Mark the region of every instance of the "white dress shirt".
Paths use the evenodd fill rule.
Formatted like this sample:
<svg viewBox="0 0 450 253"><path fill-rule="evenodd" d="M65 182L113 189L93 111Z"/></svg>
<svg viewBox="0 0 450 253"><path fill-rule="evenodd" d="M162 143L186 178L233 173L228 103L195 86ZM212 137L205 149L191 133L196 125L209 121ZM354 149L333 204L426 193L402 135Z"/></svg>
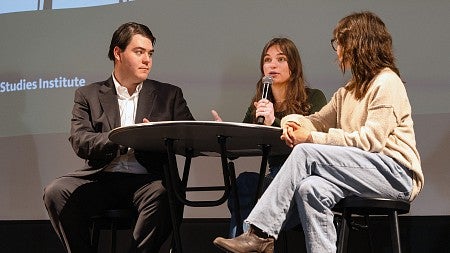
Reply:
<svg viewBox="0 0 450 253"><path fill-rule="evenodd" d="M121 126L127 126L135 124L135 119L139 94L142 88L142 82L137 86L135 91L131 96L128 92L127 88L121 85L115 78L113 73L112 77L117 93L117 98L119 107ZM144 174L148 173L146 169L137 161L134 155L134 149L129 148L126 154L117 156L110 164L105 167L104 171L109 172L121 172L139 174Z"/></svg>

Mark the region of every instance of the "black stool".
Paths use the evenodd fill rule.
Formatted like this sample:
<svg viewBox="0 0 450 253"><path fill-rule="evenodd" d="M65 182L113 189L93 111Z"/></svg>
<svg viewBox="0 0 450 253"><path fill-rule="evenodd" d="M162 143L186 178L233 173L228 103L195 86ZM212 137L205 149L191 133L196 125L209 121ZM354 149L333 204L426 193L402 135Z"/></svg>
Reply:
<svg viewBox="0 0 450 253"><path fill-rule="evenodd" d="M398 218L398 214L405 214L409 212L410 207L410 203L407 201L376 198L365 198L353 196L343 199L334 206L333 211L341 214L343 219L337 222L338 218L334 219L337 224L338 234L337 253L347 253L347 247L349 228L353 228L364 227L369 229L369 215L388 215L390 222L390 229L393 252L396 253L401 253L401 249L399 229ZM288 253L288 245L286 231L282 231L279 235L279 237L275 244L275 253ZM366 221L367 226L360 225L352 222L351 218L352 214L364 216ZM297 225L293 230L301 231L302 227ZM374 249L371 247L372 253ZM369 241L371 245L370 236Z"/></svg>
<svg viewBox="0 0 450 253"><path fill-rule="evenodd" d="M91 244L97 251L98 249L100 230L111 230L111 253L116 253L117 230L122 230L133 229L135 224L136 216L136 211L129 209L110 209L103 212L97 215L91 217L92 224L91 229L92 229L91 240Z"/></svg>
<svg viewBox="0 0 450 253"><path fill-rule="evenodd" d="M410 208L410 203L407 201L378 198L366 198L353 196L351 197L347 197L338 202L332 210L342 214L342 220L340 223L340 228L337 245L337 253L343 253L347 252L347 246L349 227L352 227L351 220L352 213L353 214L365 216L367 224L367 228L370 228L368 223L370 215L387 215L389 218L392 247L394 253L401 253L400 233L399 232L398 214L405 214L409 212Z"/></svg>

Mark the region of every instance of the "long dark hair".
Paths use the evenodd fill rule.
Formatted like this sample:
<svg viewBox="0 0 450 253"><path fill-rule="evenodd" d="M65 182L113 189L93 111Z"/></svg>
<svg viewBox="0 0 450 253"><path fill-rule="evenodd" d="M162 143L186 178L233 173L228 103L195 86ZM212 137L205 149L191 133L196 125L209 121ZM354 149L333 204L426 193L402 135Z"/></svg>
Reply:
<svg viewBox="0 0 450 253"><path fill-rule="evenodd" d="M277 106L274 108L277 113L277 108L286 108L286 110L282 110L287 114L285 115L295 113L304 115L308 115L311 107L308 101L305 82L303 73L302 64L299 52L295 44L290 39L282 37L272 38L269 42L267 42L262 51L260 61L260 67L261 77L257 83L256 88L256 93L251 102L251 106L253 107L253 116L256 109L253 105L253 103L259 101L262 95L262 87L263 85L261 80L264 75L263 64L264 66L264 58L266 55L269 48L275 45L278 45L283 54L287 56L287 61L291 74L289 79L285 101L283 102L281 107ZM271 91L269 91L269 101L275 102Z"/></svg>
<svg viewBox="0 0 450 253"><path fill-rule="evenodd" d="M392 46L392 38L383 21L376 15L370 12L362 12L358 13L354 13L340 20L332 33L334 37L342 48L342 54L341 69L345 74L345 64L351 65L352 78L349 84L346 88L351 91L354 91L354 95L358 99L362 98L366 93L372 79L384 68L389 68L400 76L399 70L396 66Z"/></svg>

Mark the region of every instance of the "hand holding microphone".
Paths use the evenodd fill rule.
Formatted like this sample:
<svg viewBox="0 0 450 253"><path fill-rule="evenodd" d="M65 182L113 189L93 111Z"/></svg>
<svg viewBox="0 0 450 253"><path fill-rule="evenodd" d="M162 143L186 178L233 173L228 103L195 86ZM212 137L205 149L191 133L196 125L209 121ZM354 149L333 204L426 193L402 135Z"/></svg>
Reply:
<svg viewBox="0 0 450 253"><path fill-rule="evenodd" d="M262 95L261 99L263 99L267 100L268 98L269 91L271 87L270 87L273 83L273 78L270 76L264 76L262 79L262 85L263 83L262 91ZM256 120L257 124L263 125L265 120L265 116L261 115L259 115ZM258 107L256 104L257 109L258 111ZM272 106L272 111L273 109L273 104Z"/></svg>

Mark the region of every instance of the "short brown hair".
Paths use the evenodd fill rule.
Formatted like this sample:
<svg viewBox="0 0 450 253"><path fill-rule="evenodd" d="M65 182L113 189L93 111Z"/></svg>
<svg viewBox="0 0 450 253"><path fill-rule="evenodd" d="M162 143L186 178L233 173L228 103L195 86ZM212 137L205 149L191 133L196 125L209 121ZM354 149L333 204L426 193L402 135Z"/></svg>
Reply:
<svg viewBox="0 0 450 253"><path fill-rule="evenodd" d="M127 47L131 40L134 35L139 34L151 40L153 47L157 39L153 35L150 29L145 25L133 22L127 22L129 23L122 24L114 33L112 37L109 49L108 56L110 60L114 61L114 49L116 46L123 50Z"/></svg>

